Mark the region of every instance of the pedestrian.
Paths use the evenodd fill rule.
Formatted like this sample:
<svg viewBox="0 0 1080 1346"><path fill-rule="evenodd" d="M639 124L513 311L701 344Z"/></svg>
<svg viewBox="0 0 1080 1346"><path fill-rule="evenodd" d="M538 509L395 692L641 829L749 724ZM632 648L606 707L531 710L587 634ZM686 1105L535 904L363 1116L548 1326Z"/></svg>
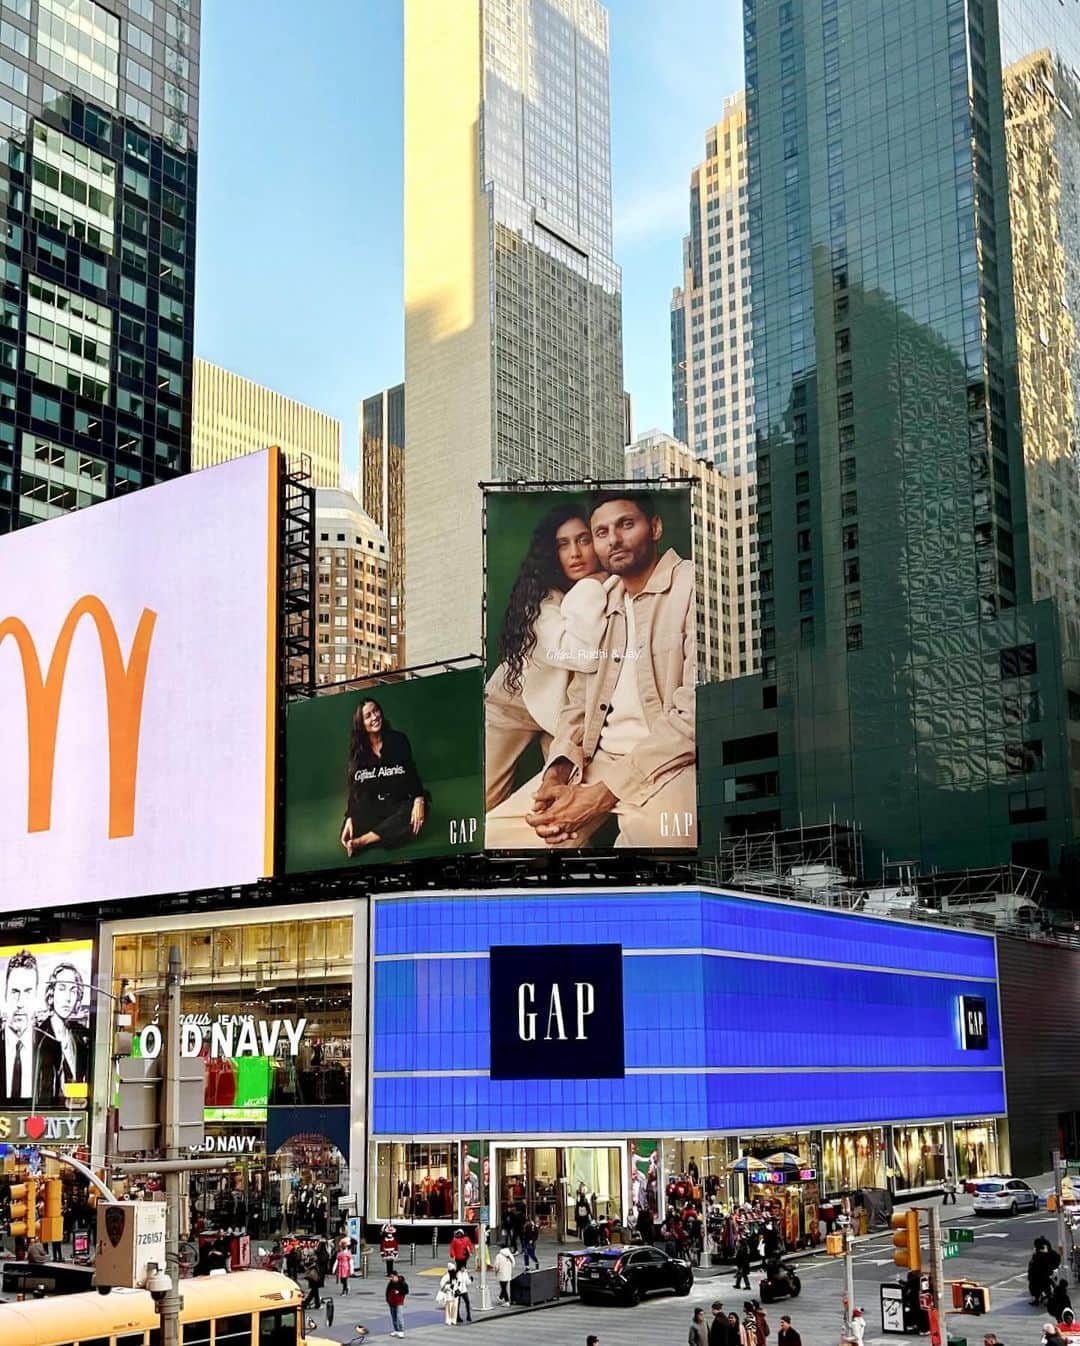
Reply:
<svg viewBox="0 0 1080 1346"><path fill-rule="evenodd" d="M715 1300L712 1305L713 1318L709 1326L709 1346L729 1346L727 1318L723 1310L723 1303Z"/></svg>
<svg viewBox="0 0 1080 1346"><path fill-rule="evenodd" d="M745 1331L736 1313L730 1312L727 1316L729 1346L754 1346L753 1341L748 1339Z"/></svg>
<svg viewBox="0 0 1080 1346"><path fill-rule="evenodd" d="M1072 1338L1067 1338L1061 1333L1057 1324L1050 1322L1046 1322L1043 1326L1042 1346L1067 1346L1067 1342Z"/></svg>
<svg viewBox="0 0 1080 1346"><path fill-rule="evenodd" d="M380 1238L380 1255L383 1261L387 1276L393 1274L396 1260L399 1249L399 1244L396 1234L396 1230L391 1222L382 1227Z"/></svg>
<svg viewBox="0 0 1080 1346"><path fill-rule="evenodd" d="M687 1341L689 1346L709 1346L709 1335L705 1320L704 1309L698 1308L693 1311L692 1321L689 1328Z"/></svg>
<svg viewBox="0 0 1080 1346"><path fill-rule="evenodd" d="M943 1184L943 1205L951 1203L957 1205L957 1196L958 1184L952 1173L948 1172Z"/></svg>
<svg viewBox="0 0 1080 1346"><path fill-rule="evenodd" d="M459 1267L456 1281L456 1288L459 1298L458 1323L461 1324L465 1321L472 1324L471 1305L469 1290L473 1279L466 1267ZM464 1320L462 1317L462 1309L466 1316Z"/></svg>
<svg viewBox="0 0 1080 1346"><path fill-rule="evenodd" d="M403 1275L395 1271L387 1279L385 1295L389 1309L392 1326L391 1336L404 1337L405 1333L404 1320L404 1307L409 1288Z"/></svg>
<svg viewBox="0 0 1080 1346"><path fill-rule="evenodd" d="M49 1255L43 1243L35 1238L29 1245L27 1251L27 1261L32 1264L37 1265L46 1264L49 1260Z"/></svg>
<svg viewBox="0 0 1080 1346"><path fill-rule="evenodd" d="M586 1346L600 1346L600 1341L599 1337L593 1334L589 1334L586 1339Z"/></svg>
<svg viewBox="0 0 1080 1346"><path fill-rule="evenodd" d="M577 1228L578 1238L583 1241L585 1230L589 1227L592 1216L591 1206L584 1183L580 1183L577 1192L575 1200L575 1220Z"/></svg>
<svg viewBox="0 0 1080 1346"><path fill-rule="evenodd" d="M637 1224L637 1231L640 1235L643 1244L652 1245L655 1240L655 1231L652 1213L647 1207L639 1213Z"/></svg>
<svg viewBox="0 0 1080 1346"><path fill-rule="evenodd" d="M536 1244L539 1234L539 1229L534 1219L528 1218L525 1223L522 1232L522 1241L525 1269L528 1270L530 1258L535 1265L536 1269L539 1269L539 1262L536 1252Z"/></svg>
<svg viewBox="0 0 1080 1346"><path fill-rule="evenodd" d="M507 1245L503 1245L497 1253L494 1267L496 1278L499 1284L499 1295L498 1302L504 1304L510 1304L509 1286L514 1274L515 1262L515 1255Z"/></svg>
<svg viewBox="0 0 1080 1346"><path fill-rule="evenodd" d="M299 1245L293 1242L285 1255L285 1263L286 1275L299 1285L302 1273L302 1264Z"/></svg>
<svg viewBox="0 0 1080 1346"><path fill-rule="evenodd" d="M474 1249L471 1241L462 1228L457 1228L449 1246L449 1255L454 1261L459 1271L466 1267Z"/></svg>
<svg viewBox="0 0 1080 1346"><path fill-rule="evenodd" d="M444 1324L449 1326L456 1325L459 1303L459 1298L456 1288L456 1280L458 1273L455 1261L448 1261L446 1270L442 1276L436 1296L436 1304L444 1309Z"/></svg>
<svg viewBox="0 0 1080 1346"><path fill-rule="evenodd" d="M304 1277L309 1288L302 1305L303 1310L310 1308L318 1309L321 1305L321 1297L320 1293L324 1280L316 1260L313 1256L304 1268Z"/></svg>
<svg viewBox="0 0 1080 1346"><path fill-rule="evenodd" d="M1034 1251L1028 1265L1028 1286L1032 1305L1037 1304L1049 1293L1051 1278L1061 1263L1061 1257L1051 1246L1047 1240L1040 1236L1034 1240Z"/></svg>
<svg viewBox="0 0 1080 1346"><path fill-rule="evenodd" d="M1050 1284L1046 1299L1046 1307L1057 1323L1064 1322L1064 1314L1071 1309L1071 1301L1066 1280L1060 1270L1055 1270L1051 1276Z"/></svg>
<svg viewBox="0 0 1080 1346"><path fill-rule="evenodd" d="M744 1310L749 1314L749 1323L752 1327L754 1346L765 1346L770 1334L770 1330L765 1311L757 1300L751 1300L744 1305Z"/></svg>
<svg viewBox="0 0 1080 1346"><path fill-rule="evenodd" d="M862 1308L858 1306L852 1310L851 1329L852 1339L858 1346L862 1346L865 1334L866 1323Z"/></svg>
<svg viewBox="0 0 1080 1346"><path fill-rule="evenodd" d="M334 1265L334 1273L338 1281L342 1295L349 1295L349 1280L353 1273L353 1259L349 1247L349 1241L346 1237L339 1240L339 1246Z"/></svg>
<svg viewBox="0 0 1080 1346"><path fill-rule="evenodd" d="M316 1244L315 1256L321 1278L321 1284L324 1284L331 1272L332 1263L329 1245L325 1239L320 1238Z"/></svg>
<svg viewBox="0 0 1080 1346"><path fill-rule="evenodd" d="M802 1346L801 1335L792 1325L790 1316L782 1315L780 1321L777 1346Z"/></svg>
<svg viewBox="0 0 1080 1346"><path fill-rule="evenodd" d="M744 1235L739 1240L736 1248L735 1259L736 1274L734 1284L735 1289L741 1288L750 1289L749 1270L751 1263L751 1250L748 1238Z"/></svg>

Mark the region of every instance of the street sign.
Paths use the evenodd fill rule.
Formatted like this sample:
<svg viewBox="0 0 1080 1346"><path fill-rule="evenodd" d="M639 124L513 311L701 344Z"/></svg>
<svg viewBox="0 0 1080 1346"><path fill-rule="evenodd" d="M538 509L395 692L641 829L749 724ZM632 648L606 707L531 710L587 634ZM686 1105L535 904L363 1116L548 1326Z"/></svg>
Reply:
<svg viewBox="0 0 1080 1346"><path fill-rule="evenodd" d="M897 1285L882 1284L880 1288L880 1299L882 1323L882 1331L901 1334L905 1332L905 1327L903 1307L903 1295L901 1287Z"/></svg>
<svg viewBox="0 0 1080 1346"><path fill-rule="evenodd" d="M975 1232L973 1228L952 1227L946 1231L947 1241L954 1243L970 1243L974 1242Z"/></svg>
<svg viewBox="0 0 1080 1346"><path fill-rule="evenodd" d="M960 1248L958 1244L948 1243L943 1246L943 1259L949 1259L957 1257L960 1253Z"/></svg>

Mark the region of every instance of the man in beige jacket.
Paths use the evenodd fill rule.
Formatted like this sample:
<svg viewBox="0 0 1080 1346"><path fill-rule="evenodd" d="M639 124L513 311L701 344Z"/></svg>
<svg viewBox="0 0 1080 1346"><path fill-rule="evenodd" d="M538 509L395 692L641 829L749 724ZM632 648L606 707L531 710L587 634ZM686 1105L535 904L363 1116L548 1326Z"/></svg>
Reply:
<svg viewBox="0 0 1080 1346"><path fill-rule="evenodd" d="M589 519L598 558L610 575L598 672L572 677L542 777L525 785L488 814L486 844L491 849L582 848L613 813L620 823L616 847L685 848L697 846L694 699L696 652L694 565L671 549L661 552L662 522L652 498L645 493L612 491L597 496Z"/></svg>

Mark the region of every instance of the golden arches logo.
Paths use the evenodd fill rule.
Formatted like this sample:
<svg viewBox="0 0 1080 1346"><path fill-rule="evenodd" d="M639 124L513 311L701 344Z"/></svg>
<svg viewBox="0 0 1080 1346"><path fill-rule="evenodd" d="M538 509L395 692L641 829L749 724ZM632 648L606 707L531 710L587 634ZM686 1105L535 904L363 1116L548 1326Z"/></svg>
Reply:
<svg viewBox="0 0 1080 1346"><path fill-rule="evenodd" d="M26 703L28 751L28 833L50 830L58 718L70 649L78 623L85 615L93 621L97 632L105 681L109 750L109 839L131 836L134 831L135 796L143 698L149 655L157 614L144 607L137 627L126 666L112 619L104 603L95 595L85 595L72 606L61 628L44 678L34 639L23 621L15 616L0 620L0 647L8 634L14 638L21 659Z"/></svg>

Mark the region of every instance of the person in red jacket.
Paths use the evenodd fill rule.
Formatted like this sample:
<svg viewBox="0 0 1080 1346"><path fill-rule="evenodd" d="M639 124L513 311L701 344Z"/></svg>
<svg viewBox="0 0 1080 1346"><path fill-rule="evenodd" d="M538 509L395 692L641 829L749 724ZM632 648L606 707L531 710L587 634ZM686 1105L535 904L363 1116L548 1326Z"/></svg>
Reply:
<svg viewBox="0 0 1080 1346"><path fill-rule="evenodd" d="M380 1255L384 1262L387 1276L394 1274L395 1264L399 1249L399 1244L393 1224L387 1224L382 1228L380 1242Z"/></svg>
<svg viewBox="0 0 1080 1346"><path fill-rule="evenodd" d="M457 1228L449 1246L449 1255L454 1261L459 1271L466 1268L474 1250L472 1242L462 1228Z"/></svg>
<svg viewBox="0 0 1080 1346"><path fill-rule="evenodd" d="M403 1276L395 1272L389 1277L386 1287L386 1298L391 1318L392 1326L391 1336L402 1338L405 1334L404 1307L409 1288Z"/></svg>

